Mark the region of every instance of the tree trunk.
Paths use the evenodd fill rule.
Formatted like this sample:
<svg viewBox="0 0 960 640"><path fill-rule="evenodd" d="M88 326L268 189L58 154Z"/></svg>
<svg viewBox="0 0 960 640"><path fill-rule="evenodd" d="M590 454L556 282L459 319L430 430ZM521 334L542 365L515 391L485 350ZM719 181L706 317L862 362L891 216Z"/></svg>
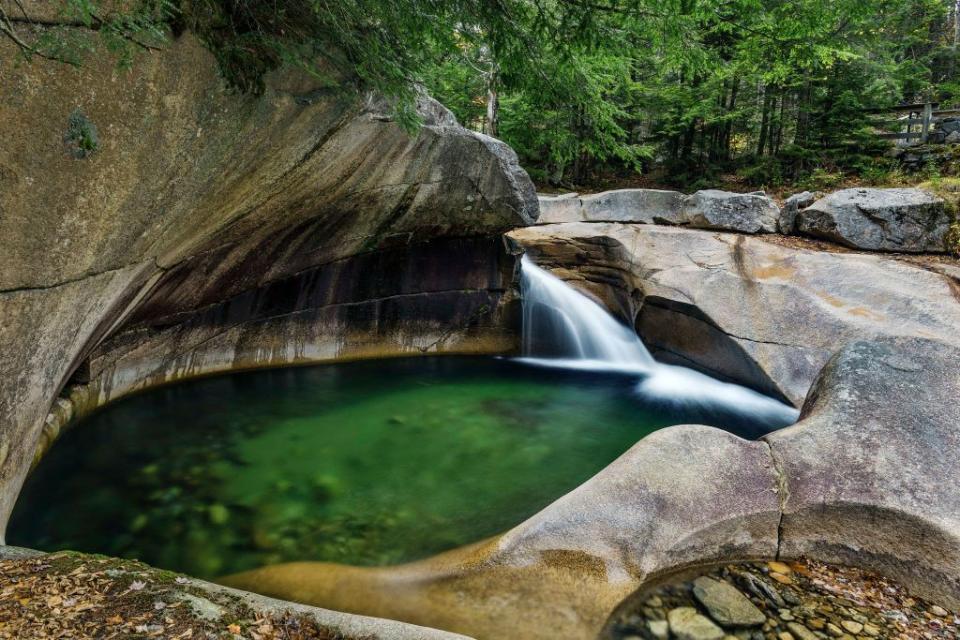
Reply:
<svg viewBox="0 0 960 640"><path fill-rule="evenodd" d="M779 113L777 120L777 127L775 141L772 150L772 155L777 156L781 148L784 128L785 105L786 99L786 91L781 90L779 98L780 102Z"/></svg>
<svg viewBox="0 0 960 640"><path fill-rule="evenodd" d="M725 124L722 138L722 158L725 160L730 160L731 154L730 146L732 135L733 122L731 117ZM728 115L732 114L736 108L736 101L739 88L739 78L734 78L731 89L730 97L727 108Z"/></svg>
<svg viewBox="0 0 960 640"><path fill-rule="evenodd" d="M794 144L802 147L806 144L809 133L809 124L811 88L809 76L805 75L803 84L798 95L797 108L797 118Z"/></svg>
<svg viewBox="0 0 960 640"><path fill-rule="evenodd" d="M492 137L498 137L499 127L499 110L500 112L499 97L497 87L498 75L495 69L488 74L487 88L486 111L483 134L484 133Z"/></svg>
<svg viewBox="0 0 960 640"><path fill-rule="evenodd" d="M761 125L757 147L756 156L762 156L766 147L769 129L771 99L772 93L769 86L764 88L764 94Z"/></svg>

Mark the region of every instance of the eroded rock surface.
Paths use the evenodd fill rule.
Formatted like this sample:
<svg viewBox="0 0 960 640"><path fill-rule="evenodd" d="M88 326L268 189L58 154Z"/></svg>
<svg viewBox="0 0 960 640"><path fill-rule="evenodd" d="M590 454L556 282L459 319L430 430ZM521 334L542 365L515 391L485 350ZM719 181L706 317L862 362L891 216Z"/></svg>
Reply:
<svg viewBox="0 0 960 640"><path fill-rule="evenodd" d="M960 318L956 281L952 277L877 255L831 253L783 246L755 237L657 226L579 223L532 227L511 232L508 236L531 255L537 263L606 304L628 324L634 324L649 349L661 360L692 367L785 399L799 406L820 369L840 346L852 340L886 336L917 336L957 343Z"/></svg>
<svg viewBox="0 0 960 640"><path fill-rule="evenodd" d="M856 188L834 192L797 213L796 228L802 234L833 241L851 247L868 250L907 252L943 252L946 248L945 239L951 220L944 201L935 195L919 189L905 188L886 189Z"/></svg>
<svg viewBox="0 0 960 640"><path fill-rule="evenodd" d="M766 436L785 482L780 553L788 558L806 555L829 561L875 569L898 579L926 597L941 596L954 607L960 602L960 487L947 479L960 478L960 405L955 401L960 395L960 349L924 339L890 338L872 342L857 342L844 348L830 360L809 393L798 425Z"/></svg>
<svg viewBox="0 0 960 640"><path fill-rule="evenodd" d="M38 59L24 65L10 40L0 41L0 127L4 141L0 151L0 358L0 522L4 524L36 448L45 418L68 380L88 382L94 404L146 384L219 370L322 359L436 351L504 351L515 339L500 330L498 316L511 297L512 264L498 243L501 231L532 222L537 213L536 192L511 150L502 143L459 127L446 109L424 97L418 106L426 125L413 137L393 122L383 101L333 92L299 73L273 72L261 97L239 95L225 87L212 56L188 33L124 72L107 56L94 51L80 69ZM75 128L96 127L97 146L80 155L69 137ZM446 273L435 258L454 253L463 260L464 268Z"/></svg>
<svg viewBox="0 0 960 640"><path fill-rule="evenodd" d="M800 555L869 568L897 580L916 593L954 610L960 603L960 490L945 479L959 477L958 440L960 377L956 370L960 349L931 340L884 338L871 342L855 342L842 349L818 377L799 424L751 443L707 426L678 426L661 430L644 439L598 475L498 539L411 565L381 569L362 569L310 563L274 566L233 576L227 583L278 596L448 629L479 638L596 638L613 606L644 583L696 565L762 558L797 559ZM739 587L749 591L757 608L777 607L777 624L764 617L760 637L781 624L799 634L809 616L797 616L789 609L799 603L778 585L790 584L790 566L780 562L771 564L769 578L743 579ZM678 617L677 624L690 622L697 610ZM869 621L850 617L847 621L865 626ZM646 626L653 638L664 630Z"/></svg>

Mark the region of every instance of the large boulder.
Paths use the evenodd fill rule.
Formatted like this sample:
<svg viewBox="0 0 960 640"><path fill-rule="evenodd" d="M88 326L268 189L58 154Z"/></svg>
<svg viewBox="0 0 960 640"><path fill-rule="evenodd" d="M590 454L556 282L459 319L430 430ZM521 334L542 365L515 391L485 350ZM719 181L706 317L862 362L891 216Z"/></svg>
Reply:
<svg viewBox="0 0 960 640"><path fill-rule="evenodd" d="M540 196L540 224L583 221L590 222L617 222L651 224L685 224L684 205L686 199L684 195L674 191L649 189L621 189L583 196L576 194L567 194L556 196Z"/></svg>
<svg viewBox="0 0 960 640"><path fill-rule="evenodd" d="M269 74L263 96L237 94L221 79L215 57L188 33L124 71L103 51L92 52L80 69L38 58L26 64L12 41L0 38L0 133L0 240L0 531L38 446L45 420L64 386L85 381L94 403L142 386L212 371L349 357L444 351L504 351L516 343L499 320L500 309L510 300L513 266L498 242L501 231L533 222L537 213L536 192L513 152L500 141L462 129L444 107L424 96L417 107L425 125L414 136L401 129L384 100L330 90L323 82L288 69ZM446 262L452 254L465 264L451 271Z"/></svg>
<svg viewBox="0 0 960 640"><path fill-rule="evenodd" d="M772 233L776 231L780 211L775 202L767 196L755 193L742 194L716 190L701 190L688 197L685 202L683 217L685 225L696 228L720 230L748 233Z"/></svg>
<svg viewBox="0 0 960 640"><path fill-rule="evenodd" d="M879 255L823 252L782 246L757 237L657 226L580 223L518 229L508 235L544 267L608 305L622 320L635 326L650 350L661 360L693 367L720 378L735 381L799 405L819 371L839 345L851 340L885 336L933 337L949 343L960 342L956 329L960 324L959 286L948 269L940 273Z"/></svg>
<svg viewBox="0 0 960 640"><path fill-rule="evenodd" d="M901 580L921 595L954 606L960 603L960 487L955 479L960 478L960 371L960 349L934 341L915 338L886 338L871 342L855 342L843 348L827 364L809 393L798 425L766 436L783 485L780 555L787 558L810 557L836 563L871 568Z"/></svg>
<svg viewBox="0 0 960 640"><path fill-rule="evenodd" d="M946 250L945 236L949 230L951 218L942 199L923 190L910 188L883 189L857 188L837 191L815 202L797 214L797 229L801 234L833 241L857 249L900 252L942 252Z"/></svg>

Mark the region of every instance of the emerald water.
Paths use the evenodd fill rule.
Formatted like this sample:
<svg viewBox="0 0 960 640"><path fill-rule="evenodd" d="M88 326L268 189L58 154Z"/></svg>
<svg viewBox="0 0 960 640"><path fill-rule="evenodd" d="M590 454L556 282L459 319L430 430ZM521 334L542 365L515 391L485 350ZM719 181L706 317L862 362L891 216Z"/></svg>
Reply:
<svg viewBox="0 0 960 640"><path fill-rule="evenodd" d="M447 357L365 362L231 374L159 388L109 405L66 432L27 481L10 523L9 542L46 550L71 549L140 559L160 567L211 577L284 561L315 560L364 565L385 565L417 559L505 531L595 474L646 434L667 425L685 422L716 424L752 437L769 429L731 411L706 413L661 405L639 393L635 376L538 368L500 359Z"/></svg>

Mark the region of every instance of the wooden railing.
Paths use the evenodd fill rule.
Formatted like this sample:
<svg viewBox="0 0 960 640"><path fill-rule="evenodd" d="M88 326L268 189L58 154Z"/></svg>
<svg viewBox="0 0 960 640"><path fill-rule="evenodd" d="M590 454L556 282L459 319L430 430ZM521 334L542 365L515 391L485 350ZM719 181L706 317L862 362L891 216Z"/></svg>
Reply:
<svg viewBox="0 0 960 640"><path fill-rule="evenodd" d="M936 124L949 117L960 116L960 109L938 109L940 103L928 102L886 108L870 109L865 112L877 115L882 117L872 121L873 126L882 131L876 135L883 139L912 141L917 140L925 144ZM906 114L906 116L892 119L882 118L891 114ZM896 131L889 131L895 127Z"/></svg>

